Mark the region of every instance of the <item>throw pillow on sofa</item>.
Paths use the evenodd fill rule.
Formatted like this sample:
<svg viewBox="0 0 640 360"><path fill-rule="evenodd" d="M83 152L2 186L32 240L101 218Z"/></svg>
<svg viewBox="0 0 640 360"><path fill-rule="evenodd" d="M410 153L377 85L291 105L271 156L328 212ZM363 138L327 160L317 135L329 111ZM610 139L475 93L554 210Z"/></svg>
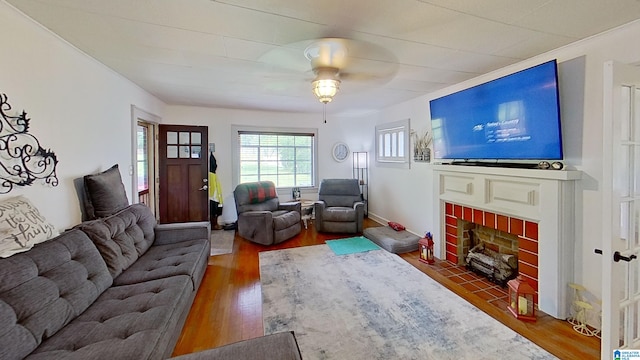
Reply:
<svg viewBox="0 0 640 360"><path fill-rule="evenodd" d="M124 185L122 182L118 164L100 173L84 176L85 204L84 204L86 215L89 220L105 217L112 215L128 206L129 204Z"/></svg>
<svg viewBox="0 0 640 360"><path fill-rule="evenodd" d="M35 244L43 242L58 235L58 232L52 224L48 222L36 207L32 204L30 200L21 195L0 201L0 257L4 258L31 249Z"/></svg>

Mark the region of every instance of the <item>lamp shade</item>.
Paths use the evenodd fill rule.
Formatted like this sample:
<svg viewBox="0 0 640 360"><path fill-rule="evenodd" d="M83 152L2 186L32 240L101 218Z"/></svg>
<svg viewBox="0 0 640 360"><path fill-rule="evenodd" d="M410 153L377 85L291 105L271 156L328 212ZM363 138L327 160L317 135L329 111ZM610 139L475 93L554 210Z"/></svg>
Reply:
<svg viewBox="0 0 640 360"><path fill-rule="evenodd" d="M339 88L340 81L336 79L317 79L312 82L312 89L315 95L319 100L321 102L326 104L332 101L333 97L338 92Z"/></svg>
<svg viewBox="0 0 640 360"><path fill-rule="evenodd" d="M367 160L368 155L367 152L354 152L353 154L355 158L355 168L361 169L366 168L367 168L368 158Z"/></svg>

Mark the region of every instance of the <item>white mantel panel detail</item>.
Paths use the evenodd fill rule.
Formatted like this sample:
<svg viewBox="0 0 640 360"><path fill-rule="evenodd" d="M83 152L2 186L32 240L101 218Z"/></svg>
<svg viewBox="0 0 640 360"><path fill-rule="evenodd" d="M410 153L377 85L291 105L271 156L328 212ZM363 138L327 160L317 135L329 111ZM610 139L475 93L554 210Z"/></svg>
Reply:
<svg viewBox="0 0 640 360"><path fill-rule="evenodd" d="M522 218L539 219L540 215L540 204L539 200L541 183L524 182L525 179L517 179L514 182L511 178L482 176L486 184L486 207L511 214L517 213Z"/></svg>
<svg viewBox="0 0 640 360"><path fill-rule="evenodd" d="M443 197L448 199L453 202L473 202L482 201L477 197L483 195L477 190L481 185L474 176L471 176L467 174L441 174L442 179L439 193L441 198Z"/></svg>
<svg viewBox="0 0 640 360"><path fill-rule="evenodd" d="M538 223L538 282L539 310L557 318L564 319L568 316L567 284L573 280L573 257L575 225L574 209L575 189L575 181L581 178L581 171L565 171L462 166L448 165L434 165L436 197L441 201L434 205L440 216L440 226L434 236L437 240L435 251L441 258L445 258L444 217L444 202L450 202L483 210L511 216Z"/></svg>

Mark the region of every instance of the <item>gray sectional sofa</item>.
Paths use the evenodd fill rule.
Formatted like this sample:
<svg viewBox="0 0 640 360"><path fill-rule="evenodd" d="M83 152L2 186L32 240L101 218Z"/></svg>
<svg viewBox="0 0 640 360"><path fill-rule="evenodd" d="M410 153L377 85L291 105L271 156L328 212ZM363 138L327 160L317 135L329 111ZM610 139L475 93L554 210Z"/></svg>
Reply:
<svg viewBox="0 0 640 360"><path fill-rule="evenodd" d="M170 357L205 271L210 253L210 231L208 223L173 224L158 225L150 209L143 205L134 204L106 218L84 222L52 239L37 245L29 251L0 259L0 359L161 359Z"/></svg>

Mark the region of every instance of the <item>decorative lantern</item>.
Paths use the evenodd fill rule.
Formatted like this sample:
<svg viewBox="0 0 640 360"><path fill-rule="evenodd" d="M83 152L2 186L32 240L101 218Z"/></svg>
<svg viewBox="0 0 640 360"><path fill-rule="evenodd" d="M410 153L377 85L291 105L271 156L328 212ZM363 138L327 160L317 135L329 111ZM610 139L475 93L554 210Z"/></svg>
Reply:
<svg viewBox="0 0 640 360"><path fill-rule="evenodd" d="M536 321L535 308L535 292L531 285L530 286L520 274L514 279L508 281L509 295L509 303L508 310L518 319L526 321Z"/></svg>
<svg viewBox="0 0 640 360"><path fill-rule="evenodd" d="M418 243L419 245L419 261L429 264L433 264L435 262L434 255L434 242L431 233L428 232L425 236L425 238L420 239Z"/></svg>

